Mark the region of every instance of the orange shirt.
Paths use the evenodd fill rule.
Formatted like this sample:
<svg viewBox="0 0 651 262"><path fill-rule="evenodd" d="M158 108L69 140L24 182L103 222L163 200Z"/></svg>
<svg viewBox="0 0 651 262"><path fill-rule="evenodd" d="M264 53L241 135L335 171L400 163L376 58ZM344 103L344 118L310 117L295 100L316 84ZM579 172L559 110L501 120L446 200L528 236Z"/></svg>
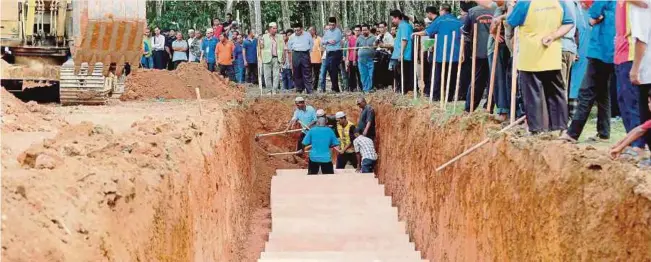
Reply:
<svg viewBox="0 0 651 262"><path fill-rule="evenodd" d="M317 36L317 37L315 40L313 37L314 41L313 48L311 52L311 63L315 64L319 64L322 63L322 58L321 41L321 37Z"/></svg>
<svg viewBox="0 0 651 262"><path fill-rule="evenodd" d="M233 59L234 45L231 41L227 41L224 45L224 43L220 41L217 45L216 50L217 57L217 61L219 65L232 65L233 63Z"/></svg>

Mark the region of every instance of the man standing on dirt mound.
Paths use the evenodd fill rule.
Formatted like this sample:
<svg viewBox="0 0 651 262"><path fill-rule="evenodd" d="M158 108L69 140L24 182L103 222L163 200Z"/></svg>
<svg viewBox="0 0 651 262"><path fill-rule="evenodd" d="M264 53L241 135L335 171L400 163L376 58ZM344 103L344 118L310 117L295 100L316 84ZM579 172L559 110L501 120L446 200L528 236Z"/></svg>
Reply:
<svg viewBox="0 0 651 262"><path fill-rule="evenodd" d="M340 151L339 142L331 128L326 127L326 118L319 118L317 121L317 126L311 129L307 134L302 141L302 144L306 146L311 145L312 147L309 155L308 170L308 175L318 174L320 168L322 174L334 174L331 152L331 148L335 148L338 152Z"/></svg>
<svg viewBox="0 0 651 262"><path fill-rule="evenodd" d="M289 124L285 130L286 132L291 128L298 122L303 130L299 139L297 143L297 154L302 154L304 146L302 142L306 135L310 129L316 122L317 118L315 109L311 106L307 105L304 98L299 96L295 100L296 110L294 111L292 119L289 122Z"/></svg>

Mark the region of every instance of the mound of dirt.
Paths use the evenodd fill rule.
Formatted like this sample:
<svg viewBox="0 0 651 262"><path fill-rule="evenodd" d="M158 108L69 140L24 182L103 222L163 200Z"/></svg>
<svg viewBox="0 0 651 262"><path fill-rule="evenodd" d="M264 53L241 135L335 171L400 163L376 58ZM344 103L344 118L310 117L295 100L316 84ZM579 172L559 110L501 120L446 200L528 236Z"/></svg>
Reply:
<svg viewBox="0 0 651 262"><path fill-rule="evenodd" d="M33 101L26 103L24 103L9 92L2 88L1 87L2 121L2 132L13 132L17 131L32 132L36 131L41 132L53 131L68 124L62 118L43 106L39 105Z"/></svg>
<svg viewBox="0 0 651 262"><path fill-rule="evenodd" d="M196 95L195 88L200 88L201 98L218 98L225 101L232 100L242 101L245 95L243 87L238 86L219 75L208 71L202 64L196 63L182 63L175 71L161 70L151 70L147 69L139 70L129 75L126 81L125 88L125 92L120 99L124 101L133 100L142 100L155 98L162 99L196 99Z"/></svg>

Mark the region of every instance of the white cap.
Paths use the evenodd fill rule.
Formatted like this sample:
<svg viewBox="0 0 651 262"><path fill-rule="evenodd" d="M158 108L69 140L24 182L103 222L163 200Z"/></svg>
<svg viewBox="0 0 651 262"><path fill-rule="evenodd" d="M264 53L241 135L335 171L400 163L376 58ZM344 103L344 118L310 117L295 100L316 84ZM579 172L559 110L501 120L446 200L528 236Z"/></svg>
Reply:
<svg viewBox="0 0 651 262"><path fill-rule="evenodd" d="M295 98L295 102L305 102L305 99L303 97L299 96Z"/></svg>
<svg viewBox="0 0 651 262"><path fill-rule="evenodd" d="M212 28L208 28L206 31L206 33L213 33L213 29Z"/></svg>
<svg viewBox="0 0 651 262"><path fill-rule="evenodd" d="M270 24L269 22L269 27L277 27L277 23L275 22L271 22Z"/></svg>
<svg viewBox="0 0 651 262"><path fill-rule="evenodd" d="M189 28L188 33L193 33L196 31L192 29L190 29Z"/></svg>
<svg viewBox="0 0 651 262"><path fill-rule="evenodd" d="M325 115L325 111L322 109L318 109L316 112L316 116L318 117L323 116Z"/></svg>
<svg viewBox="0 0 651 262"><path fill-rule="evenodd" d="M346 115L344 112L340 111L336 113L335 116L338 120L339 119L345 117Z"/></svg>

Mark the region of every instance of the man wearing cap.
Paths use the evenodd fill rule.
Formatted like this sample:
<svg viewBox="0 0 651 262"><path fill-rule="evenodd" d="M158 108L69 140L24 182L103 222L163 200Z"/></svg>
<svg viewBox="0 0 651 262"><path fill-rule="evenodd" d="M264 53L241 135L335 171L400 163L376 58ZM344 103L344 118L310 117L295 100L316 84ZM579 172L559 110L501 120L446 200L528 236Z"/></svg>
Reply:
<svg viewBox="0 0 651 262"><path fill-rule="evenodd" d="M367 104L365 98L361 97L357 99L357 105L362 109L358 123L358 128L360 128L361 134L371 139L371 140L375 140L375 114L374 110L371 106Z"/></svg>
<svg viewBox="0 0 651 262"><path fill-rule="evenodd" d="M339 67L342 61L343 55L341 48L341 41L343 37L342 32L337 26L335 17L330 17L328 20L328 30L325 30L324 35L322 39L321 45L325 48L326 52L326 58L327 70L329 73L332 83L332 90L335 92L340 92L338 78L339 71Z"/></svg>
<svg viewBox="0 0 651 262"><path fill-rule="evenodd" d="M325 118L319 118L317 121L317 126L311 129L302 140L302 145L308 146L308 145L312 147L309 154L308 171L308 175L318 174L320 168L322 174L334 174L334 169L331 159L331 148L335 148L335 150L340 151L339 144L340 144L333 131L329 128L325 126L326 122Z"/></svg>
<svg viewBox="0 0 651 262"><path fill-rule="evenodd" d="M358 128L354 131L355 140L353 141L354 149L356 153L357 157L357 161L361 164L356 168L358 172L365 173L370 173L374 172L374 169L378 156L375 150L373 140L367 137L362 134L362 130Z"/></svg>
<svg viewBox="0 0 651 262"><path fill-rule="evenodd" d="M272 93L278 92L280 80L280 75L281 69L279 61L284 61L283 58L284 44L283 37L279 34L277 34L278 28L276 22L269 23L268 33L264 34L260 42L260 47L262 55L263 71L265 79L265 83L270 89Z"/></svg>
<svg viewBox="0 0 651 262"><path fill-rule="evenodd" d="M207 63L207 67L209 71L213 72L215 71L216 57L216 48L218 41L213 35L213 29L209 28L206 32L206 38L202 41L201 50L202 50L200 58L201 63L204 59Z"/></svg>
<svg viewBox="0 0 651 262"><path fill-rule="evenodd" d="M336 131L337 124L337 120L335 116L333 115L327 115L324 109L318 109L316 112L317 118L322 118L320 117L326 118L326 126L327 126L333 129L333 131Z"/></svg>
<svg viewBox="0 0 651 262"><path fill-rule="evenodd" d="M337 126L337 134L339 139L340 145L341 150L337 156L337 160L336 169L344 169L347 163L349 163L355 168L357 169L358 163L353 145L354 134L355 126L351 122L347 120L345 113L341 111L336 113L335 117L336 117L338 123Z"/></svg>
<svg viewBox="0 0 651 262"><path fill-rule="evenodd" d="M311 106L306 105L304 97L296 97L295 101L296 109L293 114L292 118L289 122L289 124L285 130L286 132L291 128L298 122L303 130L297 144L297 152L302 153L303 149L303 144L302 142L310 128L314 125L317 119L315 109Z"/></svg>
<svg viewBox="0 0 651 262"><path fill-rule="evenodd" d="M294 82L298 93L302 93L305 89L308 95L312 93L312 77L310 53L314 44L314 41L312 37L309 33L305 33L301 24L297 23L294 27L295 29L294 34L290 36L288 43L288 49L292 51L292 55L290 59L292 63Z"/></svg>

